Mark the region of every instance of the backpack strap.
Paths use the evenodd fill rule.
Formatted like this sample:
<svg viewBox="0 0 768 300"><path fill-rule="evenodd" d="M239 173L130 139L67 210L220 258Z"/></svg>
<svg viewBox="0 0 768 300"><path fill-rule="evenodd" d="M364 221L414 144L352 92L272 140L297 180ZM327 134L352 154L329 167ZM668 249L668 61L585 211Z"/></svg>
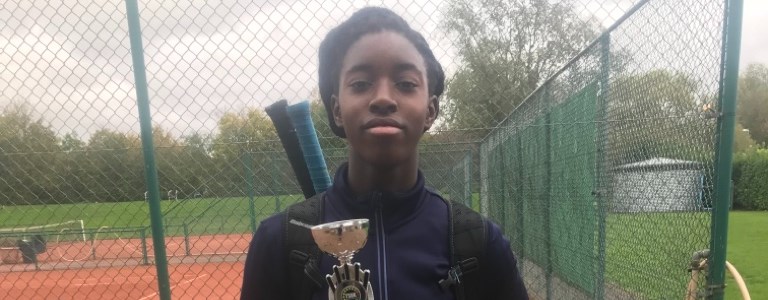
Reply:
<svg viewBox="0 0 768 300"><path fill-rule="evenodd" d="M473 299L482 294L480 272L480 267L486 252L487 240L487 225L483 216L461 203L445 200L449 210L449 234L451 267L446 278L442 279L439 283L443 289L453 288L457 300Z"/></svg>
<svg viewBox="0 0 768 300"><path fill-rule="evenodd" d="M322 219L324 192L313 196L303 201L293 204L287 208L286 215L284 222L285 229L284 244L288 259L288 278L291 285L291 299L302 300L311 299L312 295L317 289L322 289L325 285L325 277L319 272L319 261L321 256L321 252L314 241L310 230L290 223L292 219L303 223L312 225L319 224Z"/></svg>

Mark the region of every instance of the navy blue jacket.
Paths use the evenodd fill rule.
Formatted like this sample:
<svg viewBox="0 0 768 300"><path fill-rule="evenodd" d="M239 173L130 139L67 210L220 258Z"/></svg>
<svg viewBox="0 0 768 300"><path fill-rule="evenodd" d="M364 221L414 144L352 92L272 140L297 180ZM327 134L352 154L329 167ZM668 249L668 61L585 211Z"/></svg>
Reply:
<svg viewBox="0 0 768 300"><path fill-rule="evenodd" d="M323 200L325 209L322 221L327 222L356 218L368 218L370 222L369 236L366 244L352 259L371 271L371 279L375 300L426 299L456 299L452 293L441 289L438 282L447 276L450 265L449 256L448 208L440 196L425 187L423 174L419 172L417 184L409 191L404 193L389 193L375 192L359 197L354 197L347 187L347 169L345 163L337 172L333 186L329 188ZM291 286L287 281L287 256L283 248L284 221L285 215L281 212L265 220L261 223L251 242L245 265L241 299L255 299L260 300L289 299ZM518 272L516 260L510 248L509 241L502 235L498 226L488 221L488 231L486 264L481 265L482 282L487 282L486 295L478 295L477 299L527 299L526 290ZM339 261L324 253L320 263L321 274L330 274L332 266ZM327 299L327 289L316 292L312 299Z"/></svg>

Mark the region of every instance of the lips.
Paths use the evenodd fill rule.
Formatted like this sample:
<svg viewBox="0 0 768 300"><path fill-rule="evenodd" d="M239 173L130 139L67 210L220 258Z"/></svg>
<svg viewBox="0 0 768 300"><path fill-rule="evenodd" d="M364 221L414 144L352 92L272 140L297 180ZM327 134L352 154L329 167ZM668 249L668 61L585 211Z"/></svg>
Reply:
<svg viewBox="0 0 768 300"><path fill-rule="evenodd" d="M384 118L376 118L370 120L364 124L364 129L369 129L379 127L394 127L399 129L403 129L403 125L396 121L392 119Z"/></svg>
<svg viewBox="0 0 768 300"><path fill-rule="evenodd" d="M378 136L391 136L396 135L402 132L404 126L398 122L392 119L384 118L377 118L367 121L363 127L366 132L373 135Z"/></svg>

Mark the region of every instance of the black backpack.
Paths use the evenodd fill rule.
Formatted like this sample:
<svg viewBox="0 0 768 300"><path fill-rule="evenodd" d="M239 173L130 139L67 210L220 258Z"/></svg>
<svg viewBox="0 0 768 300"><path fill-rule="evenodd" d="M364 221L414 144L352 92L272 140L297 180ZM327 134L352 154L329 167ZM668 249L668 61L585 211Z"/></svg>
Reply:
<svg viewBox="0 0 768 300"><path fill-rule="evenodd" d="M473 299L482 294L480 275L479 271L484 257L487 238L486 222L481 215L461 203L445 200L450 210L450 253L452 265L445 278L435 283L446 289L452 289L457 300ZM298 284L292 285L290 299L297 300L309 300L314 292L318 289L327 289L327 285L324 275L319 270L319 260L321 253L308 229L288 223L291 219L307 224L319 224L324 210L323 203L324 192L305 200L289 206L286 211L284 244L288 259L289 277L290 282Z"/></svg>

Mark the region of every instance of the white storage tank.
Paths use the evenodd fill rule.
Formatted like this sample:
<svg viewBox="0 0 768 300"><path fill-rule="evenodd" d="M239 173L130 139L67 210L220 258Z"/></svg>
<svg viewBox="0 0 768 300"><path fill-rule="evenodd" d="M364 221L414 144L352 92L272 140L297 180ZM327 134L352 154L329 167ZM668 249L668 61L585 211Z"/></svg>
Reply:
<svg viewBox="0 0 768 300"><path fill-rule="evenodd" d="M612 202L609 209L613 212L652 212L675 211L700 211L706 209L702 199L703 195L704 173L702 164L698 162L672 159L668 158L653 158L648 160L623 165L614 169Z"/></svg>

